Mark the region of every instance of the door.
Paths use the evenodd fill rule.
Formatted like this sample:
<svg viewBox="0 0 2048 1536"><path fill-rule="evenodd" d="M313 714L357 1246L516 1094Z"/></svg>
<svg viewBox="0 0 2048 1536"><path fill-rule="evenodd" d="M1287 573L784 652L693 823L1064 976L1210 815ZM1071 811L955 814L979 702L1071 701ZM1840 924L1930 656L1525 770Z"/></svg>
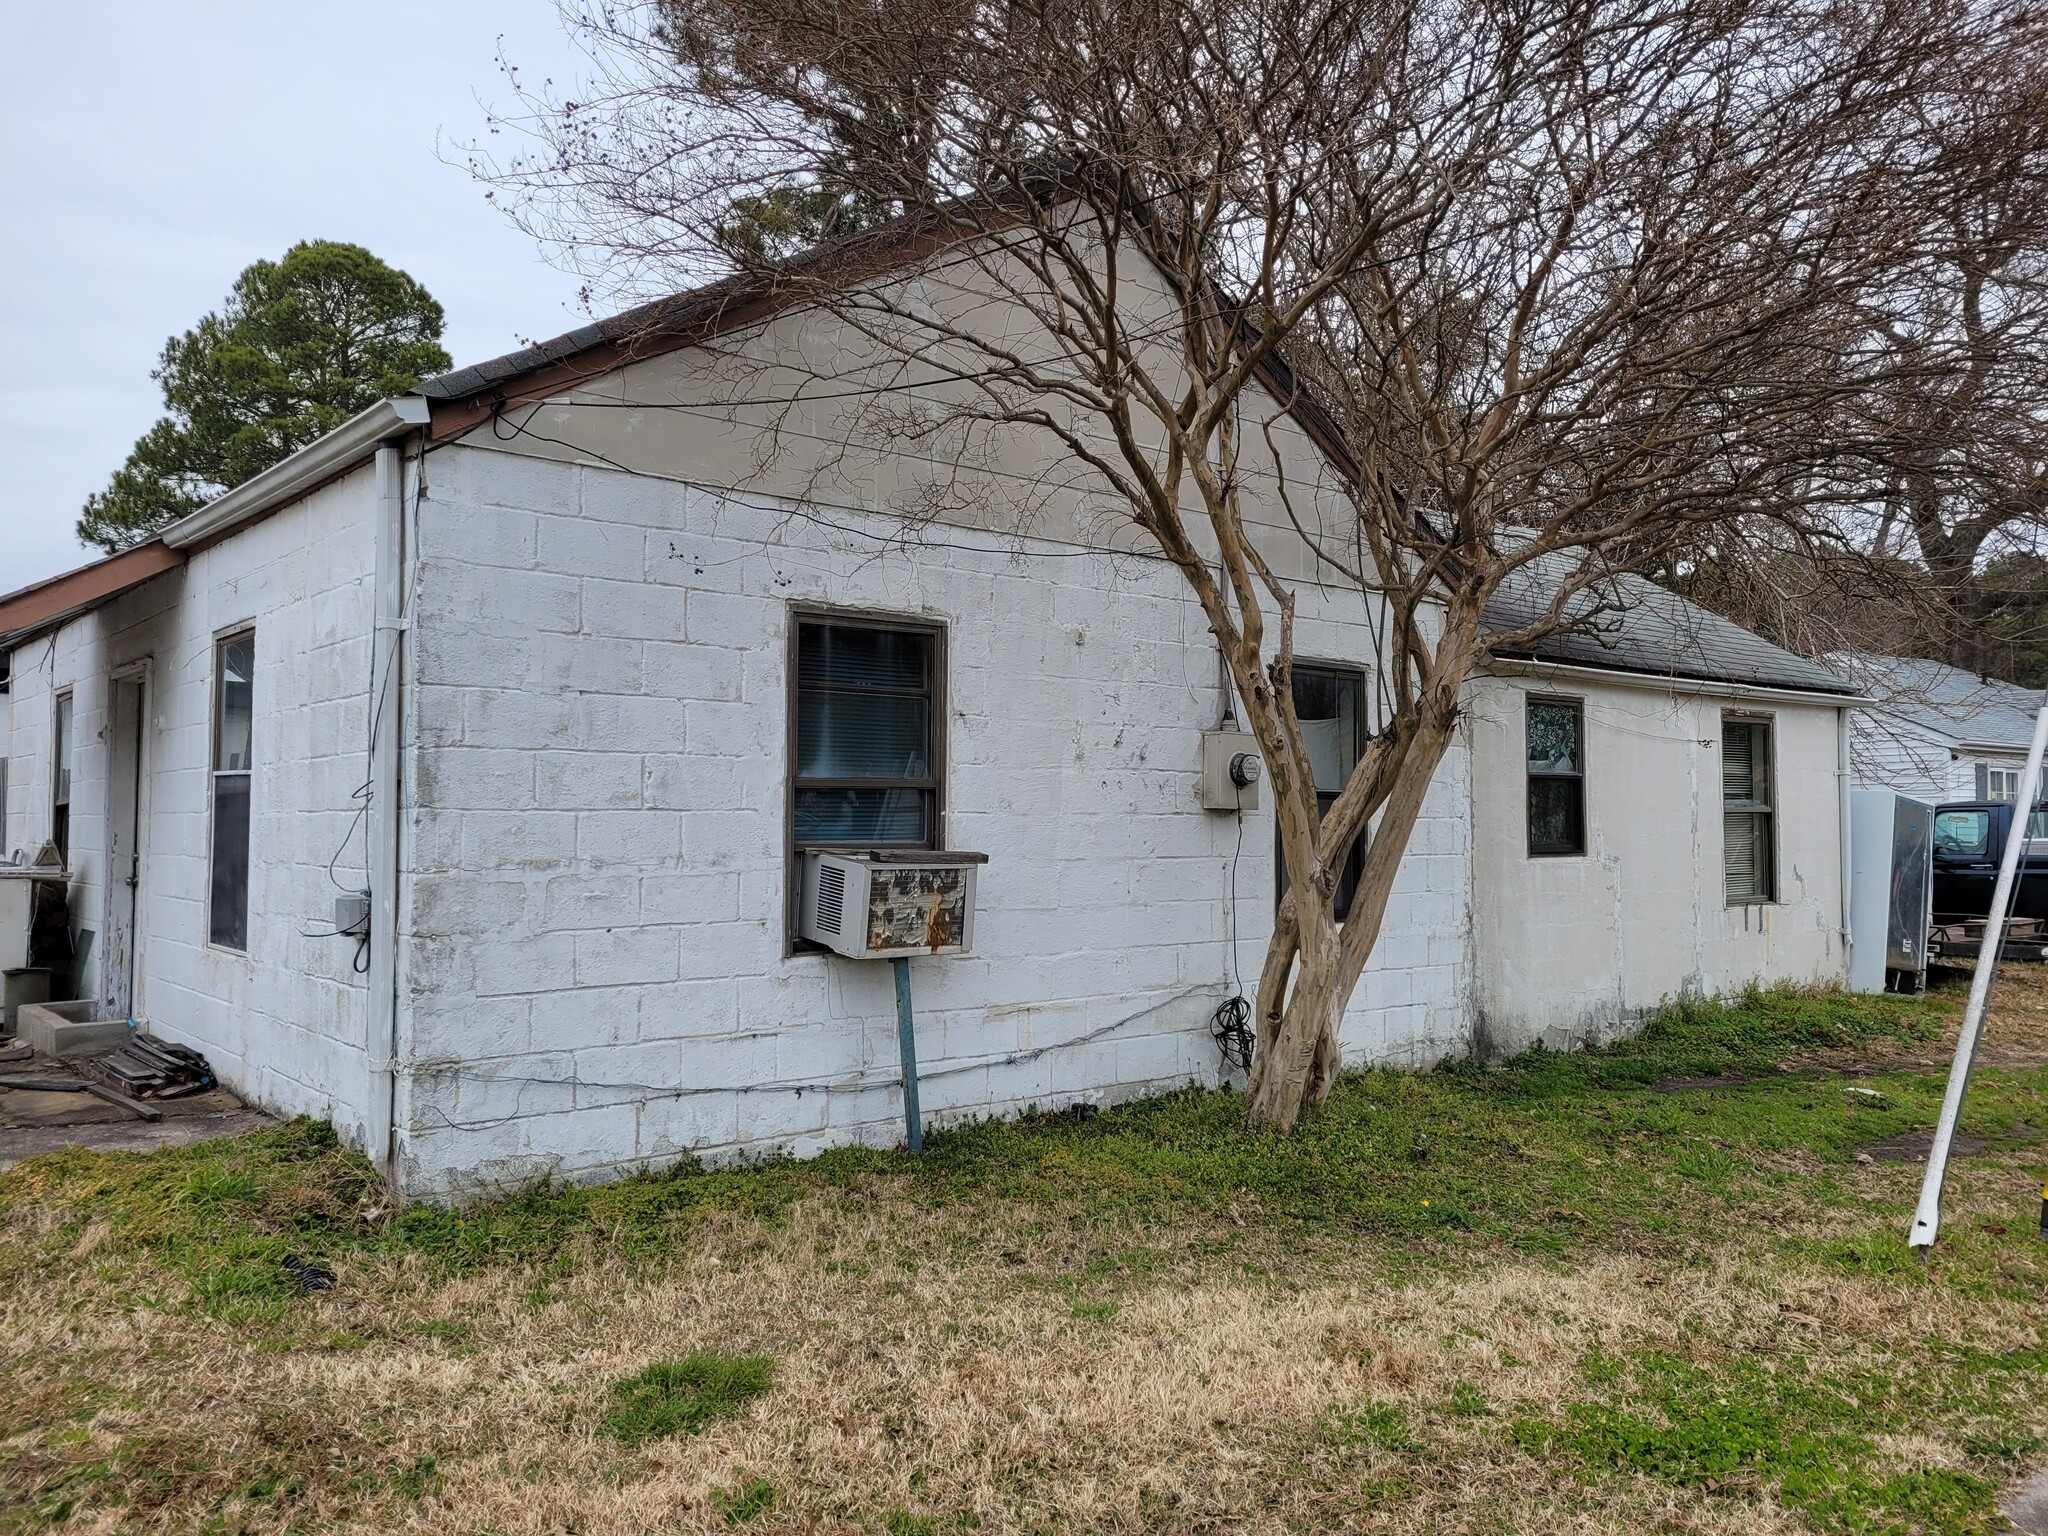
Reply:
<svg viewBox="0 0 2048 1536"><path fill-rule="evenodd" d="M138 899L143 867L143 833L146 826L142 803L145 780L144 750L147 680L144 670L132 670L110 680L106 886L100 993L107 1018L132 1018L135 1014L138 937Z"/></svg>
<svg viewBox="0 0 2048 1536"><path fill-rule="evenodd" d="M1933 821L1933 913L1936 922L1983 916L1987 914L1997 869L1998 850L2003 844L2003 806L1979 803L1937 808Z"/></svg>

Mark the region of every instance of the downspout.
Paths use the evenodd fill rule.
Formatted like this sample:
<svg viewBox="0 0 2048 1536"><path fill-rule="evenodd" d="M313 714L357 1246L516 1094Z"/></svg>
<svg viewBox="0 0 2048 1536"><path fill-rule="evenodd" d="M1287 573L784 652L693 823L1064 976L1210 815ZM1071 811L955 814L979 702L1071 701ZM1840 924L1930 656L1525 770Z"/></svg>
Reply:
<svg viewBox="0 0 2048 1536"><path fill-rule="evenodd" d="M1844 952L1845 978L1854 943L1851 921L1851 886L1853 874L1851 834L1851 709L1846 705L1837 708L1838 726L1838 834L1840 865L1840 929Z"/></svg>
<svg viewBox="0 0 2048 1536"><path fill-rule="evenodd" d="M404 622L404 449L400 438L379 443L375 455L376 508L374 562L369 785L367 824L370 921L367 984L367 1044L371 1083L367 1152L394 1198L401 1194L397 1155L396 1086L398 1046L397 947L400 804L400 676Z"/></svg>

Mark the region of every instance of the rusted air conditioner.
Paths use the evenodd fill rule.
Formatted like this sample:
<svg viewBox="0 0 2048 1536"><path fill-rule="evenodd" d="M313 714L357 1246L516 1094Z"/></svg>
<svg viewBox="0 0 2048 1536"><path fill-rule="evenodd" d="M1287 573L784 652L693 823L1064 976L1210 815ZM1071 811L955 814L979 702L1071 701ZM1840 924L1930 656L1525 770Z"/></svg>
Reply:
<svg viewBox="0 0 2048 1536"><path fill-rule="evenodd" d="M908 849L878 849L849 852L810 851L806 853L799 928L803 938L855 959L887 959L968 954L972 947L977 868L988 860L986 854Z"/></svg>

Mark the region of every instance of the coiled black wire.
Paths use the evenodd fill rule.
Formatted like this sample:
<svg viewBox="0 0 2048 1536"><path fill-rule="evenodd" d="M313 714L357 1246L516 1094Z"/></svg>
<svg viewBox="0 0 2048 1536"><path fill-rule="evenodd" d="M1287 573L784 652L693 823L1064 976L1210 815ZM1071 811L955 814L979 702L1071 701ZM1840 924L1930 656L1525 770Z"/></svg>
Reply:
<svg viewBox="0 0 2048 1536"><path fill-rule="evenodd" d="M1251 1066L1255 1038L1251 1025L1251 1007L1242 995L1234 995L1220 1003L1212 1015L1212 1030L1226 1063L1248 1073Z"/></svg>

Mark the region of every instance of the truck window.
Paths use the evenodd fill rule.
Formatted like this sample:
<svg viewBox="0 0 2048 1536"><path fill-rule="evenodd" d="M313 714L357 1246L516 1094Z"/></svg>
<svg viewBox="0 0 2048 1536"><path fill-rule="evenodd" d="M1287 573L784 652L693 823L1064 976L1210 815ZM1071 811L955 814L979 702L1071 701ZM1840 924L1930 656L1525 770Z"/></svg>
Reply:
<svg viewBox="0 0 2048 1536"><path fill-rule="evenodd" d="M1957 857L1973 857L1986 855L1989 834L1989 812L1983 810L1939 811L1934 820L1934 848L1937 853Z"/></svg>

